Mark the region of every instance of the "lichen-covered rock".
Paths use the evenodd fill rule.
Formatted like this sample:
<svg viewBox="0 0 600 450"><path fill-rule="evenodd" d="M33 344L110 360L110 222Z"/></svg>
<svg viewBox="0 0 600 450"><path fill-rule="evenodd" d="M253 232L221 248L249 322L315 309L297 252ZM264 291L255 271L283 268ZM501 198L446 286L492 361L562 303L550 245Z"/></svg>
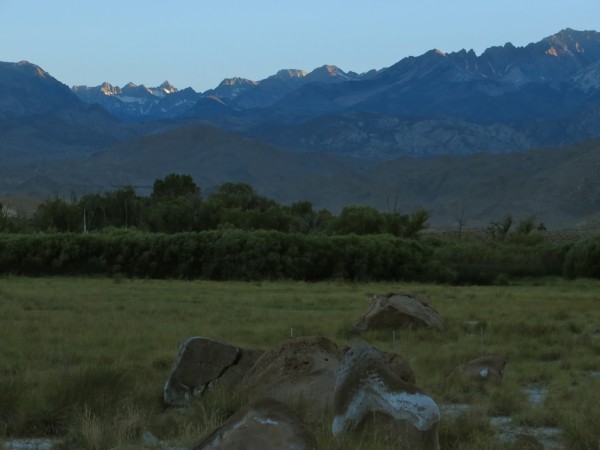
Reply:
<svg viewBox="0 0 600 450"><path fill-rule="evenodd" d="M360 426L366 420L376 414L384 416L394 429L396 435L410 445L425 450L438 449L438 426L440 418L440 412L436 403L419 388L402 380L389 366L381 353L367 345L363 344L352 348L347 352L342 362L337 376L334 397L334 417L332 429L334 435L340 435Z"/></svg>
<svg viewBox="0 0 600 450"><path fill-rule="evenodd" d="M219 428L193 446L191 450L312 450L316 450L317 446L315 437L295 413L288 407L270 398L263 398L255 401L237 412L232 416Z"/></svg>
<svg viewBox="0 0 600 450"><path fill-rule="evenodd" d="M384 328L396 328L420 326L426 326L442 330L444 326L443 321L436 310L432 307L426 299L418 295L410 293L398 293L387 296L377 295L373 296L369 310L359 318L354 325L354 329L359 332L363 332L368 330Z"/></svg>
<svg viewBox="0 0 600 450"><path fill-rule="evenodd" d="M244 375L250 368L261 353L260 351L247 350L222 342L204 337L191 337L180 345L179 352L164 388L164 402L170 405L185 405L190 397L200 395L208 388L217 385L224 387L232 387L239 383Z"/></svg>
<svg viewBox="0 0 600 450"><path fill-rule="evenodd" d="M291 338L268 350L259 358L243 380L240 387L250 398L256 398L268 396L284 402L299 400L304 401L316 409L325 409L330 407L334 389L337 372L344 353L334 342L324 337L316 336Z"/></svg>

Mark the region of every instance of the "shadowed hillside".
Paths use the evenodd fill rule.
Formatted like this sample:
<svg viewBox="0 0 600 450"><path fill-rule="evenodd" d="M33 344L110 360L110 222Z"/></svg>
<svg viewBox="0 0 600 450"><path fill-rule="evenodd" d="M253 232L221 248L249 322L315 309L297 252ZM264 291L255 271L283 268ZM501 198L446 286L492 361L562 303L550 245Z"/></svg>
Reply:
<svg viewBox="0 0 600 450"><path fill-rule="evenodd" d="M59 192L94 192L131 184L142 194L148 193L153 181L172 172L190 174L205 192L226 181L250 183L261 194L283 203L309 199L318 208L328 208L337 213L343 206L355 204L372 205L384 211L393 210L408 213L424 208L431 212L431 225L453 226L461 214L468 227L485 225L510 213L517 218L535 215L550 228L573 226L600 210L600 182L596 174L600 171L600 141L592 141L568 147L535 150L499 155L480 154L464 157L442 157L427 159L402 158L378 164L312 153L293 152L230 134L209 126L193 125L175 130L146 136L131 142L119 144L83 162L45 166L34 171L3 171L3 190L9 192L51 194Z"/></svg>

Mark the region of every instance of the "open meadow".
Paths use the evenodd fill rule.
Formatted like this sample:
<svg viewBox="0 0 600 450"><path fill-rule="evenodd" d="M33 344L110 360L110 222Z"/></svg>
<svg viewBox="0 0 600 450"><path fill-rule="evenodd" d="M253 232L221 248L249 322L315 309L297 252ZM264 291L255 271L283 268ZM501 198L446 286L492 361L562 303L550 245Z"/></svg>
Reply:
<svg viewBox="0 0 600 450"><path fill-rule="evenodd" d="M352 324L368 308L371 295L410 290L426 296L444 319L445 330L419 329L372 331L362 336L377 349L395 352L407 359L415 372L417 385L431 395L441 408L440 444L442 449L502 449L525 448L526 435L535 435L539 443L551 436L545 448L600 449L600 281L551 279L510 282L503 286L454 286L408 283L288 282L228 282L126 279L119 276L112 278L0 278L0 446L18 437L49 437L57 440L59 449L157 448L149 434L177 448L187 448L233 413L244 399L227 392L211 392L183 411L165 408L162 401L162 390L180 343L191 336L205 336L248 348L267 349L291 336L323 335L343 346L352 335ZM398 449L376 429L335 440L331 436L331 417L316 417L301 405L295 405L318 439L320 449ZM508 360L502 385L465 384L448 377L456 366L483 354L498 355Z"/></svg>

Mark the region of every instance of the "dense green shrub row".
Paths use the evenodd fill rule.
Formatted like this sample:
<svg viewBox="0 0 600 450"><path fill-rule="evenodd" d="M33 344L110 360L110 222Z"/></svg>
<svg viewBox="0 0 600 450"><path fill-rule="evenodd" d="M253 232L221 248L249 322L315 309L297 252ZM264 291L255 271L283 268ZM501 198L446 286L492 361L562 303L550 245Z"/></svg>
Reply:
<svg viewBox="0 0 600 450"><path fill-rule="evenodd" d="M450 241L435 246L433 256L436 262L452 272L451 282L458 284L488 284L498 282L500 277L527 277L562 276L565 257L568 248L549 244L521 245L509 242L481 241Z"/></svg>
<svg viewBox="0 0 600 450"><path fill-rule="evenodd" d="M388 235L359 236L355 235L337 236L292 234L273 231L257 231L251 232L235 229L222 229L203 232L168 234L121 230L85 234L69 233L37 234L6 234L0 236L0 272L24 275L107 275L122 274L126 276L158 278L195 278L225 280L287 279L316 280L339 278L354 280L388 280L397 279L410 280L421 279L427 275L431 251L421 243Z"/></svg>
<svg viewBox="0 0 600 450"><path fill-rule="evenodd" d="M322 234L285 233L265 230L249 231L232 228L171 234L118 229L87 233L0 234L0 272L24 275L120 275L145 278L176 278L230 280L289 279L308 281L330 279L365 280L422 280L460 284L488 284L501 282L508 277L583 276L600 277L600 237L584 241L571 248L541 244L524 246L511 243L488 241L431 241L426 243L397 237L387 234L361 236L353 234L339 236Z"/></svg>

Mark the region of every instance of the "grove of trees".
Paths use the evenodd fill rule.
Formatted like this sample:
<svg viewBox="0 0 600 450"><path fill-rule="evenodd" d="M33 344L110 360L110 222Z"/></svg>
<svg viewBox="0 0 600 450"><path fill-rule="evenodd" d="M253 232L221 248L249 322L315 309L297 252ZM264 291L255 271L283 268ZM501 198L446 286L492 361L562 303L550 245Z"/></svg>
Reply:
<svg viewBox="0 0 600 450"><path fill-rule="evenodd" d="M204 199L200 189L189 175L171 174L154 182L152 193L149 197L138 196L132 187L126 187L113 191L95 194L87 194L76 201L67 201L56 197L45 200L38 208L29 226L34 230L66 232L95 231L110 227L121 228L132 228L152 232L174 233L181 232L211 230L227 227L245 230L269 230L305 234L322 233L334 235L355 234L362 235L387 233L399 237L414 237L427 226L428 214L424 210L411 214L383 213L369 206L346 206L337 217L327 210L316 211L310 201L300 201L288 206L259 195L252 186L242 183L225 183L217 187Z"/></svg>

